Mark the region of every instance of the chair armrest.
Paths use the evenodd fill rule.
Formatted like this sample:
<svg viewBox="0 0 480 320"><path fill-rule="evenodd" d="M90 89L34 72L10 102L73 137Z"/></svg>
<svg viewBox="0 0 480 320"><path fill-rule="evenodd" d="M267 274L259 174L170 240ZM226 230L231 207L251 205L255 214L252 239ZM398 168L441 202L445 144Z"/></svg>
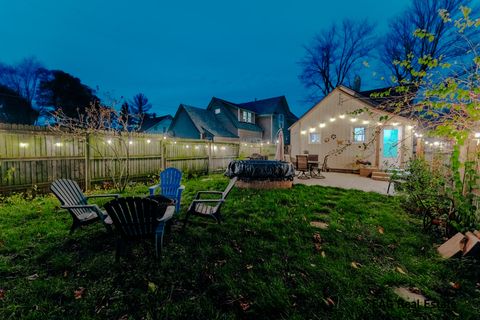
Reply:
<svg viewBox="0 0 480 320"><path fill-rule="evenodd" d="M86 196L86 199L95 198L102 198L109 197L118 198L121 196L118 194L103 194L99 195L94 195Z"/></svg>
<svg viewBox="0 0 480 320"><path fill-rule="evenodd" d="M177 189L177 197L180 198L182 193L185 189L185 187L186 186L182 185Z"/></svg>
<svg viewBox="0 0 480 320"><path fill-rule="evenodd" d="M195 199L199 199L202 194L223 194L223 192L219 191L201 191L197 192L197 193L195 197Z"/></svg>
<svg viewBox="0 0 480 320"><path fill-rule="evenodd" d="M192 201L192 205L194 203L201 203L218 202L225 202L225 200L223 199L196 199Z"/></svg>
<svg viewBox="0 0 480 320"><path fill-rule="evenodd" d="M168 206L163 216L163 217L158 219L159 222L164 222L170 220L173 216L175 212L175 206Z"/></svg>
<svg viewBox="0 0 480 320"><path fill-rule="evenodd" d="M155 192L156 189L160 187L160 184L159 184L152 186L148 188L149 190L150 196L153 196Z"/></svg>

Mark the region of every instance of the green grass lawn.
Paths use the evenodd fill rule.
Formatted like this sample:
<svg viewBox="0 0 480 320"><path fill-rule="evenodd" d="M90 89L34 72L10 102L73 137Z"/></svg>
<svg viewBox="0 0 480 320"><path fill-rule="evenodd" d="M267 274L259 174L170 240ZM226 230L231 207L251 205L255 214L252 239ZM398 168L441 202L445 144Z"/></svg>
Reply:
<svg viewBox="0 0 480 320"><path fill-rule="evenodd" d="M68 234L71 218L67 212L60 210L58 201L50 196L27 199L17 196L4 199L0 207L0 287L5 294L0 299L0 319L232 319L237 318L272 319L475 319L480 313L479 262L467 259L444 261L437 256L433 237L422 233L420 220L403 212L397 198L358 191L296 185L292 190L243 190L234 188L223 208L224 223L217 225L208 220L193 217L185 232L174 228L166 237L165 249L161 260L155 261L152 243L134 245L128 257L117 264L114 258L115 240L100 223L85 227L72 235ZM226 178L217 175L185 181L186 189L183 200L183 211L197 190L223 190L228 182ZM392 291L395 286L415 287L439 305L434 307L417 307L402 302ZM134 186L126 194L147 194L147 186ZM330 225L326 231L309 226L312 221L324 221ZM321 237L321 244L316 246L316 233ZM76 298L74 293L81 288L86 289ZM460 289L453 289L451 282L460 284Z"/></svg>

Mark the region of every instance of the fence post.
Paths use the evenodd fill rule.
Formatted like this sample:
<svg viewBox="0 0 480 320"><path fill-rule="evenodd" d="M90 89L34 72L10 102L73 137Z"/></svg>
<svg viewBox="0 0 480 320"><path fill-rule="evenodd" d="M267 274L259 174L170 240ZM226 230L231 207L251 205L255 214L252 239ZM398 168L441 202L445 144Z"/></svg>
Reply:
<svg viewBox="0 0 480 320"><path fill-rule="evenodd" d="M90 178L90 162L91 158L90 145L90 137L89 133L86 133L85 138L85 189L86 191L90 189L91 188L90 183L91 179Z"/></svg>
<svg viewBox="0 0 480 320"><path fill-rule="evenodd" d="M207 169L207 173L208 175L211 171L212 155L212 145L210 140L209 140L206 142L208 146L207 151L208 149L208 158Z"/></svg>

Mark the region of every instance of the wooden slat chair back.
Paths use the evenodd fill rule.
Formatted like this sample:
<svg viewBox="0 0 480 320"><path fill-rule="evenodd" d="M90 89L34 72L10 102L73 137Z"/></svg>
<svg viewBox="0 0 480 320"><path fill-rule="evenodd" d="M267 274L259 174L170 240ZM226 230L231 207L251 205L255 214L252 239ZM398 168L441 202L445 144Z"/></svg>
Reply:
<svg viewBox="0 0 480 320"><path fill-rule="evenodd" d="M88 197L85 196L76 181L65 179L58 179L52 183L50 188L51 190L61 203L61 208L66 209L69 211L73 219L73 223L69 233L73 233L78 228L83 225L89 224L94 222L100 220L104 223L108 230L110 230L111 221L105 213L96 205L92 205L88 204L88 199L95 197L119 197L115 194L109 195L95 195Z"/></svg>
<svg viewBox="0 0 480 320"><path fill-rule="evenodd" d="M174 210L174 206L165 206L152 199L137 197L127 197L113 200L107 203L105 207L115 226L115 230L118 234L116 256L117 261L120 255L125 249L125 242L131 240L143 239L151 236L155 237L156 256L158 257L163 246L163 235L166 222L173 216Z"/></svg>
<svg viewBox="0 0 480 320"><path fill-rule="evenodd" d="M237 180L237 177L232 178L224 191L199 191L190 205L187 211L187 214L184 223L184 227L186 226L190 215L194 215L204 217L213 218L217 223L221 223L221 208L231 190L233 189ZM222 196L219 198L211 199L205 198L201 199L203 195L217 195Z"/></svg>
<svg viewBox="0 0 480 320"><path fill-rule="evenodd" d="M308 156L306 155L296 155L296 159L297 165L296 170L300 172L298 176L299 179L306 179L309 177L306 175L306 171L307 173L309 169L308 164Z"/></svg>
<svg viewBox="0 0 480 320"><path fill-rule="evenodd" d="M167 168L160 173L160 184L156 185L149 188L150 196L155 196L155 191L158 187L160 190L160 194L175 201L176 212L179 213L180 209L181 197L183 191L185 187L181 185L182 172L175 168L171 167Z"/></svg>

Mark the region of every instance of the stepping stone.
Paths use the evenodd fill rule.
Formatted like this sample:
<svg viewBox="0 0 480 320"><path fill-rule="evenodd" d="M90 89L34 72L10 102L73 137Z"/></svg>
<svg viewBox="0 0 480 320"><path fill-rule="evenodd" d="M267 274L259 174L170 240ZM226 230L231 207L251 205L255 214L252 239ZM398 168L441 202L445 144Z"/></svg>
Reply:
<svg viewBox="0 0 480 320"><path fill-rule="evenodd" d="M480 239L476 237L474 233L470 232L466 232L465 237L466 235L467 240L463 252L463 256L477 256L480 251Z"/></svg>
<svg viewBox="0 0 480 320"><path fill-rule="evenodd" d="M328 225L329 226L327 223L319 221L312 221L311 223L310 221L310 226L317 228L324 229L322 230L328 229Z"/></svg>
<svg viewBox="0 0 480 320"><path fill-rule="evenodd" d="M463 251L465 244L466 237L461 233L459 232L439 247L438 246L437 250L442 257L446 259L463 254Z"/></svg>
<svg viewBox="0 0 480 320"><path fill-rule="evenodd" d="M398 288L394 288L394 293L398 295L399 297L408 302L413 302L417 304L418 305L425 306L430 300L421 294L416 292L413 290L409 288L403 287L396 287Z"/></svg>

